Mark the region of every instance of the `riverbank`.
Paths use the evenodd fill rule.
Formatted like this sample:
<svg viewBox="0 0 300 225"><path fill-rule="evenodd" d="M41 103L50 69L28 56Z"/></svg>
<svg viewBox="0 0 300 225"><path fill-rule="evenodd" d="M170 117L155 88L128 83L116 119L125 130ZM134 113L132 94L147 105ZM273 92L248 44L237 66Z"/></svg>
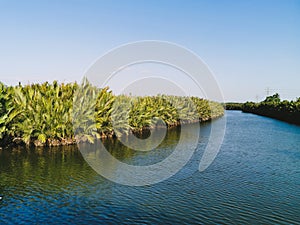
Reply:
<svg viewBox="0 0 300 225"><path fill-rule="evenodd" d="M226 110L241 110L246 113L251 113L272 118L298 125L300 125L300 98L299 98L295 101L293 101L281 100L279 94L275 94L272 96L268 96L264 101L257 103L251 102L247 102L243 104L239 103L230 103L226 104Z"/></svg>
<svg viewBox="0 0 300 225"><path fill-rule="evenodd" d="M225 110L242 110L243 108L243 103L229 102L225 104L223 104Z"/></svg>
<svg viewBox="0 0 300 225"><path fill-rule="evenodd" d="M13 145L33 145L38 147L49 146L71 145L81 142L93 142L98 139L105 138L112 138L118 136L147 132L151 129L157 129L162 126L168 128L185 124L208 121L223 116L224 110L221 104L196 97L170 96L163 95L139 97L121 95L116 97L108 88L100 89L91 85L86 79L80 86L77 83L61 84L55 81L51 84L47 82L42 84L38 84L11 86L6 86L0 83L0 146ZM94 101L89 101L89 99L94 99Z"/></svg>
<svg viewBox="0 0 300 225"><path fill-rule="evenodd" d="M260 105L258 106L252 107L244 107L242 111L246 113L252 113L258 115L264 116L272 118L286 122L297 125L300 125L300 111L294 111L290 109L277 107L276 106Z"/></svg>

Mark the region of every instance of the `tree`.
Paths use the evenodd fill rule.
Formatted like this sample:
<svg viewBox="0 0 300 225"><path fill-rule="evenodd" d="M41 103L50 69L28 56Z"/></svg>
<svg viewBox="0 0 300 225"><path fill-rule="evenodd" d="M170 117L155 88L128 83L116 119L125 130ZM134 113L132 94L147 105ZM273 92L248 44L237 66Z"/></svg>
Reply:
<svg viewBox="0 0 300 225"><path fill-rule="evenodd" d="M278 103L276 104L280 103L281 99L280 101L280 95L277 93L271 96L265 97L267 98L263 101L266 103L276 103L274 104Z"/></svg>

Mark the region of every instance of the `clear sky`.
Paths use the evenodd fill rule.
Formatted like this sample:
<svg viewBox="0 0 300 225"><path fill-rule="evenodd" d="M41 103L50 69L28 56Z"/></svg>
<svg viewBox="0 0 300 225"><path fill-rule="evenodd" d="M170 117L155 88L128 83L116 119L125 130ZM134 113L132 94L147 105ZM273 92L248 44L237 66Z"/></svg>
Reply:
<svg viewBox="0 0 300 225"><path fill-rule="evenodd" d="M17 1L11 0L0 0L0 80L7 84L17 84L19 80L23 83L58 80L62 82L80 81L84 72L97 58L113 48L125 43L142 40L160 40L173 42L186 47L194 52L202 58L214 73L227 101L262 100L265 96L267 87L271 95L276 90L284 98L292 99L300 95L300 0L269 0L233 1L219 0L203 1L199 0L189 1L163 0L157 1L135 0L106 1L94 0L54 0L50 1L38 0Z"/></svg>

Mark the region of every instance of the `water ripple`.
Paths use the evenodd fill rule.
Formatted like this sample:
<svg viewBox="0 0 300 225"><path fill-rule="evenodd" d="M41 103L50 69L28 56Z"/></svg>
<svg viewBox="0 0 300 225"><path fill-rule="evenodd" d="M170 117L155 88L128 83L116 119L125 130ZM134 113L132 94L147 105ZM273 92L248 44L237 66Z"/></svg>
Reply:
<svg viewBox="0 0 300 225"><path fill-rule="evenodd" d="M9 149L0 151L0 195L4 196L0 203L0 224L132 224L300 224L300 137L300 127L294 126L259 116L237 112L228 112L226 136L221 150L217 158L206 171L199 173L197 169L207 141L210 128L207 124L201 128L201 136L198 148L190 162L177 174L166 181L151 186L139 187L130 187L114 184L95 173L83 159L76 147L46 149L42 151L13 151ZM149 160L160 161L165 155L165 149L171 152L179 132L175 130L174 134L169 134L166 142L161 149L157 149L157 154L151 153ZM121 149L125 153L120 156L125 161L147 160L147 155L132 154L125 149Z"/></svg>

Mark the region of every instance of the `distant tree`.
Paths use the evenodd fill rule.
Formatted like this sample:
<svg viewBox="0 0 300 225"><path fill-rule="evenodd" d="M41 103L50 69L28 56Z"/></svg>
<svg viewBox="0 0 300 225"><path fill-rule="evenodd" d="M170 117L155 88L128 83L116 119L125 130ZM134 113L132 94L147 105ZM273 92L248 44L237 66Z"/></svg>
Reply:
<svg viewBox="0 0 300 225"><path fill-rule="evenodd" d="M267 98L263 101L266 103L276 103L274 104L279 103L280 103L281 99L280 100L280 95L277 93L271 96L265 97Z"/></svg>

